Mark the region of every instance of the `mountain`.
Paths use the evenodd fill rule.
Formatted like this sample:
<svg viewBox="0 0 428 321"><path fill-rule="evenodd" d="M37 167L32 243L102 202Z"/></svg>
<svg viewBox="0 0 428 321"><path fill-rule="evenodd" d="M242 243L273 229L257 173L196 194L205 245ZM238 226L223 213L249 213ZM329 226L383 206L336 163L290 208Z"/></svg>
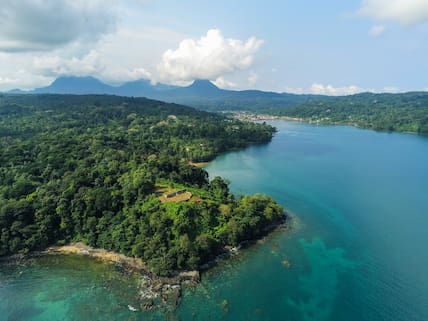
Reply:
<svg viewBox="0 0 428 321"><path fill-rule="evenodd" d="M170 92L172 93L176 92L182 95L192 97L200 97L202 96L206 98L212 98L221 96L225 90L219 89L218 87L208 80L195 80L191 85L186 87L178 88L174 91Z"/></svg>
<svg viewBox="0 0 428 321"><path fill-rule="evenodd" d="M76 77L61 77L56 79L53 83L46 87L35 89L30 93L42 93L65 94L88 94L92 93L101 94L110 94L112 87L104 83L93 77Z"/></svg>
<svg viewBox="0 0 428 321"><path fill-rule="evenodd" d="M226 110L254 110L274 108L281 108L294 106L321 98L323 96L305 95L300 95L284 93L268 92L257 90L246 90L240 91L221 89L216 86L209 80L196 80L189 86L183 87L161 84L162 83L153 84L148 80L140 80L129 82L117 87L108 85L93 77L80 77L68 76L57 78L53 83L48 86L25 92L26 93L82 94L107 94L125 96L143 97L170 102L185 104L196 108L213 111ZM14 90L13 93L23 93L22 91Z"/></svg>
<svg viewBox="0 0 428 321"><path fill-rule="evenodd" d="M148 80L143 79L139 80L128 82L118 87L112 87L111 91L118 95L125 96L140 96L151 97L155 96L160 92L172 90L180 87L169 85L158 83L154 85Z"/></svg>
<svg viewBox="0 0 428 321"><path fill-rule="evenodd" d="M181 87L162 84L153 84L147 80L140 80L129 82L117 87L108 85L93 77L60 77L48 86L26 92L16 89L9 92L19 94L26 93L85 94L104 94L133 97L142 97L191 106L199 109L211 111L249 111L280 116L294 117L317 122L340 124L348 124L381 130L414 132L428 134L428 93L424 92L416 93L385 94L365 93L339 97L316 95L301 95L286 93L269 92L257 90L246 90L240 91L221 89L208 80L196 80L190 86Z"/></svg>
<svg viewBox="0 0 428 321"><path fill-rule="evenodd" d="M8 92L8 93L13 94L24 94L28 92L20 89L13 89L9 91Z"/></svg>

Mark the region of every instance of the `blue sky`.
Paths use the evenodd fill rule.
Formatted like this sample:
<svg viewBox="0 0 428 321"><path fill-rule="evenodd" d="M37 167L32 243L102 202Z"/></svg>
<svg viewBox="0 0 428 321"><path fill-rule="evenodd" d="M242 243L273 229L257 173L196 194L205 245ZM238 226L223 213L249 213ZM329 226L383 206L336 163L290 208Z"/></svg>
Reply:
<svg viewBox="0 0 428 321"><path fill-rule="evenodd" d="M206 78L225 88L245 89L250 88L279 91L332 94L344 94L365 91L394 91L428 90L428 0L391 0L311 1L307 0L279 1L231 0L227 1L117 0L64 0L60 2L52 0L4 0L0 9L0 90L15 88L31 88L46 85L60 75L94 76L112 84L143 78L162 82L186 85L196 78Z"/></svg>

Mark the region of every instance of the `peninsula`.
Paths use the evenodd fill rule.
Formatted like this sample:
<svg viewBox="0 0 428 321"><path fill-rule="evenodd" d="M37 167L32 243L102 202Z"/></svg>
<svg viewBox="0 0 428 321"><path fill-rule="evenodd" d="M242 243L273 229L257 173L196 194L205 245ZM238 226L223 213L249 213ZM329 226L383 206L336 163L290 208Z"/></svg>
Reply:
<svg viewBox="0 0 428 321"><path fill-rule="evenodd" d="M210 181L205 170L189 163L205 162L226 151L244 147L251 143L269 142L276 129L268 125L229 119L222 116L175 104L170 104L143 98L129 98L101 95L6 95L0 95L0 257L43 250L52 245L64 245L75 242L141 259L151 272L158 276L171 276L178 271L198 269L224 251L226 246L234 246L245 240L258 238L274 225L284 220L284 212L281 206L268 196L257 195L236 197L230 193L227 182L218 176Z"/></svg>

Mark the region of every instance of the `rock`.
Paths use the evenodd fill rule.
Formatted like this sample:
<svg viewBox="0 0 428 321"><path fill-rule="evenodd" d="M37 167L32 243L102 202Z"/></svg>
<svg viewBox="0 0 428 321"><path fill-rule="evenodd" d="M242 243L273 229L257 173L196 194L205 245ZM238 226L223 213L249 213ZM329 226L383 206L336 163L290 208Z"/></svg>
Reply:
<svg viewBox="0 0 428 321"><path fill-rule="evenodd" d="M135 312L138 310L134 307L130 305L127 306L130 311Z"/></svg>
<svg viewBox="0 0 428 321"><path fill-rule="evenodd" d="M145 302L141 304L141 308L144 310L151 310L153 308L154 304L153 300L149 299L151 300L148 300Z"/></svg>
<svg viewBox="0 0 428 321"><path fill-rule="evenodd" d="M179 273L178 276L182 281L192 281L196 283L198 283L200 280L200 275L199 271L185 271Z"/></svg>
<svg viewBox="0 0 428 321"><path fill-rule="evenodd" d="M291 265L289 261L288 260L284 260L283 262L282 260L282 265L286 268L290 268Z"/></svg>
<svg viewBox="0 0 428 321"><path fill-rule="evenodd" d="M165 285L162 291L162 298L174 311L178 306L180 301L181 295L181 287L178 285Z"/></svg>
<svg viewBox="0 0 428 321"><path fill-rule="evenodd" d="M226 313L227 311L228 313L229 304L227 300L226 299L221 303L221 307L222 311Z"/></svg>

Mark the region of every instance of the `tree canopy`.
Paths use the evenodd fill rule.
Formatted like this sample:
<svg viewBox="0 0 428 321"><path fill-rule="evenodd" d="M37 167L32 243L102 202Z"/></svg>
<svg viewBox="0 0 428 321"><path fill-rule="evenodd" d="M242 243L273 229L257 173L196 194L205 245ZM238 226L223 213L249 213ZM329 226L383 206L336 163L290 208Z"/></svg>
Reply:
<svg viewBox="0 0 428 321"><path fill-rule="evenodd" d="M341 97L325 97L321 100L316 100L288 108L271 108L263 111L272 114L300 118L307 120L330 124L347 124L365 128L369 128L377 130L390 131L411 132L423 134L428 134L428 93L422 92L412 92L414 93L394 94L378 94L366 93Z"/></svg>
<svg viewBox="0 0 428 321"><path fill-rule="evenodd" d="M229 193L228 182L218 177L209 182L207 171L191 165L190 161L209 161L220 153L252 143L269 142L275 130L272 126L236 121L188 107L140 98L130 98L96 95L81 96L65 95L0 95L0 256L43 249L51 244L62 244L72 241L82 241L89 245L143 258L155 273L165 275L174 270L196 268L219 253L225 245L234 245L263 233L265 227L282 219L283 210L272 198L260 195L235 197ZM159 184L178 189L186 189L195 196L188 202L162 203L156 193Z"/></svg>

